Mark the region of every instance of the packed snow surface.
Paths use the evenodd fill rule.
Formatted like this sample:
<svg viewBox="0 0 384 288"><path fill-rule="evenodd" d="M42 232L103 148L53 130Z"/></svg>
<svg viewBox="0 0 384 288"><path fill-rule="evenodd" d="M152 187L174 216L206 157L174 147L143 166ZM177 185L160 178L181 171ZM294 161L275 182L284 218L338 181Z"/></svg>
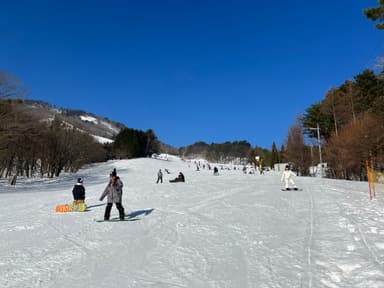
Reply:
<svg viewBox="0 0 384 288"><path fill-rule="evenodd" d="M302 177L294 179L304 191L281 191L280 172L268 172L264 174L243 174L241 170L219 170L220 176L213 176L213 172L205 169L196 170L196 165L172 157L167 160L143 159L112 161L91 166L81 170L75 175L65 175L57 179L18 179L18 185L10 187L6 182L0 183L1 210L0 215L0 287L203 287L269 288L304 287L348 287L375 288L384 287L384 210L383 195L379 193L373 201L369 200L367 183ZM97 201L107 184L109 172L115 167L124 184L123 204L127 213L133 212L135 221L97 223L95 219L103 219L105 203ZM83 177L89 212L55 213L55 205L69 203L72 199L71 191L77 177ZM169 183L181 170L185 175L186 183ZM156 184L158 168L163 170L165 183ZM113 207L111 217L118 216L117 208ZM166 167L172 174L164 173Z"/></svg>

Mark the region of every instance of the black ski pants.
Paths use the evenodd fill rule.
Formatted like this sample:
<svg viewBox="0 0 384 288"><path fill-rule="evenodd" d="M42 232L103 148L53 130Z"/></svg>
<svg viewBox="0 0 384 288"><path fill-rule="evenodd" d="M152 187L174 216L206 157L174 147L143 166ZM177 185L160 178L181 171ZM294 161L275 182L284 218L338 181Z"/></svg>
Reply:
<svg viewBox="0 0 384 288"><path fill-rule="evenodd" d="M117 208L119 212L119 216L120 220L123 220L125 216L124 209L124 208L121 203L115 203L116 207ZM110 214L112 207L113 203L107 203L106 210L105 208L104 220L109 220L110 218Z"/></svg>

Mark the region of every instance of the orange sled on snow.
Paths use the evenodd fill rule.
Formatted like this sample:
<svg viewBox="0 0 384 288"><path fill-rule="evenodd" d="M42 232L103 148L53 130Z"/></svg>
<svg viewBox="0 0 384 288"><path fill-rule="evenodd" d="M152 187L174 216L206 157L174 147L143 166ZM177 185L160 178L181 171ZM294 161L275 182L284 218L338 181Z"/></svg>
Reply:
<svg viewBox="0 0 384 288"><path fill-rule="evenodd" d="M73 201L73 204L67 204L57 205L56 207L56 211L57 213L68 212L83 212L87 209L87 205L85 204L83 200L77 200Z"/></svg>
<svg viewBox="0 0 384 288"><path fill-rule="evenodd" d="M70 212L72 211L71 207L72 206L68 204L64 204L62 205L57 205L56 208L56 212Z"/></svg>

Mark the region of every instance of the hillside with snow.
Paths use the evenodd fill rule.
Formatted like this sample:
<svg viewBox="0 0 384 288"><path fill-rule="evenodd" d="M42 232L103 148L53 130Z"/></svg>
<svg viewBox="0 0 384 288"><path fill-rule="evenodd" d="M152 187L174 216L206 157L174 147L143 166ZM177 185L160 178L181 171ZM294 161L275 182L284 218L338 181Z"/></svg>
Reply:
<svg viewBox="0 0 384 288"><path fill-rule="evenodd" d="M281 191L280 173L271 171L264 174L244 174L239 170L219 170L219 177L205 169L196 170L196 165L169 156L167 161L147 158L143 159L112 161L87 167L72 175L68 174L56 179L20 179L15 187L0 182L0 199L3 204L0 213L0 287L185 287L283 288L290 287L344 287L375 288L384 287L384 200L381 192L373 202L369 200L367 183L304 177L297 177L295 181L304 191ZM105 203L98 200L108 181L108 174L115 167L124 184L123 204L126 212L136 216L131 221L98 223L94 220L103 218ZM89 212L55 213L55 205L72 202L71 191L77 177L83 177ZM158 169L168 169L172 174L164 173L164 184L155 184ZM169 183L181 170L185 174L186 183ZM118 216L117 208L112 207L112 217Z"/></svg>
<svg viewBox="0 0 384 288"><path fill-rule="evenodd" d="M87 133L94 137L99 143L111 143L113 138L123 129L127 127L124 124L113 121L103 117L98 116L92 113L80 110L57 108L46 102L31 100L26 100L22 103L24 112L32 115L41 122L49 122L56 118L63 122L68 128L75 128L80 131Z"/></svg>

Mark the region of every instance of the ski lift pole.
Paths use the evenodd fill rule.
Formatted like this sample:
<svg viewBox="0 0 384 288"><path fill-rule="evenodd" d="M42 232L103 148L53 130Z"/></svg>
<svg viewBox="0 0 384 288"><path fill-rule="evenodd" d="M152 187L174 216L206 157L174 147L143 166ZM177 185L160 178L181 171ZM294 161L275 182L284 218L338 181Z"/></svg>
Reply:
<svg viewBox="0 0 384 288"><path fill-rule="evenodd" d="M322 153L321 144L320 129L318 121L315 129L315 127L308 127L307 129L311 130L315 130L317 133L317 138L319 153L319 157L321 172L321 177L323 177L323 164Z"/></svg>
<svg viewBox="0 0 384 288"><path fill-rule="evenodd" d="M372 194L371 183L370 170L368 160L366 160L366 167L367 175L368 185L370 197L370 200L372 200Z"/></svg>
<svg viewBox="0 0 384 288"><path fill-rule="evenodd" d="M322 152L321 145L320 132L319 123L317 123L317 128L316 126L317 132L318 143L319 151L320 164L322 165L323 162L322 159ZM323 168L322 166L320 167Z"/></svg>

